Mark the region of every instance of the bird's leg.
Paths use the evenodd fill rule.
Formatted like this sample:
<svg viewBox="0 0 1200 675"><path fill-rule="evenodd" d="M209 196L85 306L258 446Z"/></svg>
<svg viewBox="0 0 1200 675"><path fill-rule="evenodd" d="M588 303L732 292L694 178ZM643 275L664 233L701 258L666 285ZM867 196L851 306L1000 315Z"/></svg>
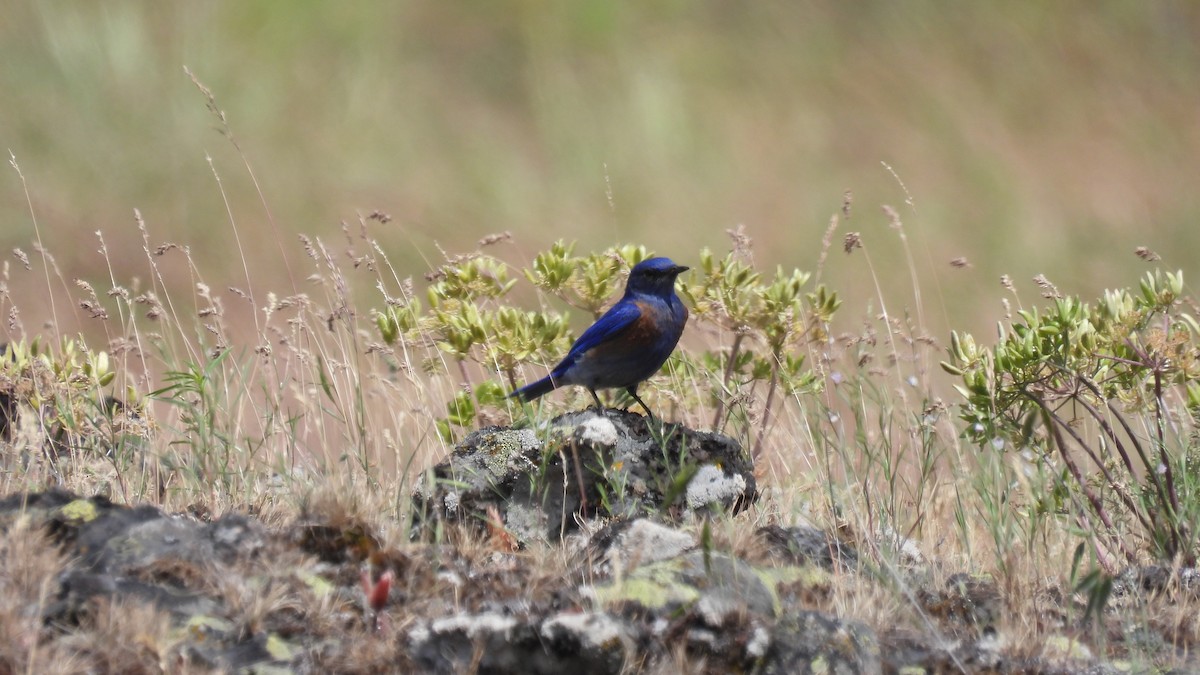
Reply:
<svg viewBox="0 0 1200 675"><path fill-rule="evenodd" d="M644 408L651 419L656 418L648 406L636 393L636 387L628 387L626 390L629 395L639 404Z"/></svg>
<svg viewBox="0 0 1200 675"><path fill-rule="evenodd" d="M602 412L605 409L595 390L589 387L588 389L596 403L597 410Z"/></svg>

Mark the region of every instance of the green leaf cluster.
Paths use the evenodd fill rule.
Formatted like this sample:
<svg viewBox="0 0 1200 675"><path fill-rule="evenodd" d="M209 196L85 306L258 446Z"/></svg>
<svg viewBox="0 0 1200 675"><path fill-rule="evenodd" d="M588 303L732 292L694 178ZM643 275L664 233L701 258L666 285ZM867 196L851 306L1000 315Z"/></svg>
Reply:
<svg viewBox="0 0 1200 675"><path fill-rule="evenodd" d="M767 382L766 409L770 409L777 390L786 395L818 387L820 381L813 372L805 367L805 353L797 349L803 345L827 337L826 327L841 304L837 296L823 285L808 293L804 290L812 276L806 272L778 267L769 281L743 256L733 251L718 259L709 249L701 251L699 269L682 286L680 293L693 309L694 318L734 335L730 349L702 354L699 363L703 371L720 374L719 386L712 388L718 411L713 427L721 427L721 416L728 402L758 382Z"/></svg>
<svg viewBox="0 0 1200 675"><path fill-rule="evenodd" d="M1200 475L1195 462L1181 461L1196 452L1196 438L1173 438L1169 400L1181 400L1195 420L1200 407L1200 324L1182 309L1183 274L1157 271L1145 275L1137 290L1110 290L1092 304L1073 297L1057 298L1049 308L1022 310L1008 325L1000 324L996 346L985 348L970 334L953 332L944 370L962 379L957 387L965 400L961 407L966 436L986 452L1025 449L1069 491L1059 506L1081 505L1096 528L1090 535L1100 559L1113 554L1132 562L1138 554L1123 531L1132 525L1154 557L1195 559ZM1142 425L1130 424L1129 414L1141 414Z"/></svg>
<svg viewBox="0 0 1200 675"><path fill-rule="evenodd" d="M35 370L50 374L59 382L86 390L107 386L115 378L115 372L111 370L108 355L103 351L93 351L81 343L69 338L63 338L57 351L43 344L40 336L28 343L24 341L7 345L4 350L4 357L0 362L0 366L6 376L16 379ZM31 403L36 403L39 392L31 392Z"/></svg>
<svg viewBox="0 0 1200 675"><path fill-rule="evenodd" d="M643 246L627 245L611 248L603 252L582 256L574 256L575 243L566 243L560 240L553 245L550 250L540 253L535 257L531 269L525 272L525 277L539 289L561 299L569 305L587 311L597 318L611 301L612 296L619 291L624 281L622 272L649 258L650 254Z"/></svg>
<svg viewBox="0 0 1200 675"><path fill-rule="evenodd" d="M38 337L29 342L22 341L6 345L0 357L0 393L10 408L3 413L7 416L17 415L16 401L37 416L40 428L46 431L52 452L59 454L77 446L81 439L95 439L102 447L95 448L104 453L110 453L119 440L111 423L116 413L123 409L138 411L142 405L137 393L130 387L123 401L104 391L117 377L107 353L91 349L82 341L64 337L55 348ZM105 428L107 433L94 433L99 428ZM148 429L142 428L137 433L144 433Z"/></svg>
<svg viewBox="0 0 1200 675"><path fill-rule="evenodd" d="M981 348L972 334L952 332L948 360L941 363L944 370L963 379L957 388L967 402L962 411L968 437L981 444L1000 437L1023 446L1028 440L1029 416L1040 411L1036 397L1048 397L1052 400L1076 395L1071 383L1079 376L1097 384L1100 399L1119 401L1141 409L1154 407L1156 385L1184 384L1193 388L1200 375L1200 364L1194 346L1200 327L1192 316L1178 311L1177 303L1183 288L1182 273L1156 272L1146 274L1137 293L1124 289L1106 291L1097 303L1088 304L1075 297L1057 298L1051 308L1019 310L1016 323L998 325L998 342L992 349Z"/></svg>
<svg viewBox="0 0 1200 675"><path fill-rule="evenodd" d="M427 342L460 361L475 360L508 377L511 382L519 365L532 359L549 358L562 350L570 337L568 321L564 315L544 312L524 311L500 303L518 281L510 278L507 265L493 257L480 255L448 263L431 275L433 282L427 290L429 308L426 312L416 298L373 312L376 326L383 341L390 346L401 338L411 342Z"/></svg>
<svg viewBox="0 0 1200 675"><path fill-rule="evenodd" d="M502 377L510 390L517 386L519 367L525 364L550 365L565 355L573 337L566 314L544 310L516 308L507 297L521 277L554 299L598 317L622 289L629 269L652 255L643 245L623 245L583 256L575 255L575 244L558 240L550 249L537 254L529 267L512 276L508 265L492 256L479 254L452 259L430 275L426 308L415 299L393 303L373 316L382 341L390 345L401 339L449 354L460 364L471 361ZM707 323L735 335L735 347L694 357L675 357L670 363L688 365L676 371L697 378L696 386L681 387L681 391L710 390L719 402L732 397L740 390L760 382L768 384L767 406L778 391L786 395L816 387L819 380L807 367L800 346L826 337L825 329L841 302L824 285L808 291L809 273L778 268L770 280L733 253L719 260L708 249L701 253L699 267L679 284L680 295L692 309L693 323ZM489 405L504 406L504 397L491 397L491 380L484 386L469 382L466 368L460 368L462 390L449 405L447 416L438 421L444 437L478 422L481 411ZM720 374L717 387L708 373Z"/></svg>
<svg viewBox="0 0 1200 675"><path fill-rule="evenodd" d="M457 430L470 428L475 425L477 416L482 406L503 406L507 394L502 385L494 381L486 381L471 390L463 390L447 403L447 416L436 420L436 428L440 437L447 442L452 442L458 439Z"/></svg>

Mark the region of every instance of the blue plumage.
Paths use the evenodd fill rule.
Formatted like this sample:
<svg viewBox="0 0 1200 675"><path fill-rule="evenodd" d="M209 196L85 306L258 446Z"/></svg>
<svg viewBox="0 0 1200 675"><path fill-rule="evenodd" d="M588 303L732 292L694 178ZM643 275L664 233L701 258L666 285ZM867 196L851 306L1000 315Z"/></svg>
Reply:
<svg viewBox="0 0 1200 675"><path fill-rule="evenodd" d="M675 280L687 267L677 265L668 258L656 257L641 262L632 269L622 298L581 335L561 362L544 378L521 388L509 395L529 402L560 386L579 385L588 388L598 406L602 407L596 389L623 388L653 416L648 407L636 394L637 386L657 372L678 343L688 317L688 311L674 291Z"/></svg>

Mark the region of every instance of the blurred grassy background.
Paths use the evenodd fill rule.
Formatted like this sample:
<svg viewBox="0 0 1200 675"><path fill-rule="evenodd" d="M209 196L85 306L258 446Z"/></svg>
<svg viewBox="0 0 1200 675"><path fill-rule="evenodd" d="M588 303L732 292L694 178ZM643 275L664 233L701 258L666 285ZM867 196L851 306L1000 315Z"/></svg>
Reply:
<svg viewBox="0 0 1200 675"><path fill-rule="evenodd" d="M1104 287L1133 284L1145 265L1132 251L1144 244L1195 278L1200 224L1200 4L1189 2L768 2L550 3L531 0L369 3L263 2L17 2L0 17L0 140L21 166L46 245L68 278L89 278L103 292L108 275L92 232L103 229L120 283L147 271L131 210L141 208L153 240L188 244L213 288L245 284L224 202L205 156L211 155L252 260L254 289L287 292L307 273L294 232L339 241L338 223L378 209L395 220L370 226L403 273L421 274L442 248L462 252L487 233L511 230L519 248L504 256L519 263L557 238L578 239L580 252L632 240L689 263L702 245L725 251L726 229L745 223L761 265L815 266L824 230L847 189L854 191L854 217L840 229L861 231L883 284L911 303L906 262L879 206L897 206L915 250L929 326L940 339L949 326L981 330L1000 316L998 275L1008 272L1034 300L1031 276L1044 272L1065 292L1094 296ZM7 168L0 179L0 249L29 248L35 232L19 176ZM289 280L274 230L234 147L222 137L184 65L212 90L259 181L297 279ZM875 295L861 255L849 257L832 254L824 279L853 299ZM44 277L15 268L9 283L28 329L40 324L42 307L19 299L45 292ZM916 203L907 208L905 192L880 162L893 166ZM955 270L948 261L960 255L974 266Z"/></svg>

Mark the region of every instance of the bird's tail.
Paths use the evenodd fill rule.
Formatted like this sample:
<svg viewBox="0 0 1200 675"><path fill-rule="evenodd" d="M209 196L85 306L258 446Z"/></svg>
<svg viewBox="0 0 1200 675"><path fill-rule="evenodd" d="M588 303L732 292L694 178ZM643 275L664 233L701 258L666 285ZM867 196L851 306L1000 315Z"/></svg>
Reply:
<svg viewBox="0 0 1200 675"><path fill-rule="evenodd" d="M540 397L558 387L550 375L537 381L520 388L508 395L525 401L531 401Z"/></svg>

